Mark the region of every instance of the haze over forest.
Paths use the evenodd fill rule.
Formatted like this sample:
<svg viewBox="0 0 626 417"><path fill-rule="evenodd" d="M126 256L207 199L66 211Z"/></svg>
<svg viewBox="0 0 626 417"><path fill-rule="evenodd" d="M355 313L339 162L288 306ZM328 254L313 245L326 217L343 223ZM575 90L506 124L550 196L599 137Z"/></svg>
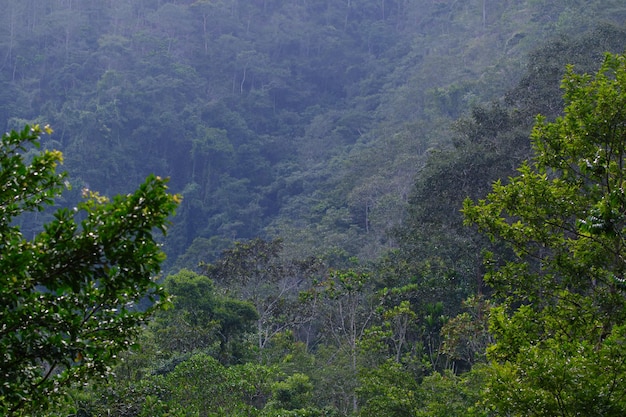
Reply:
<svg viewBox="0 0 626 417"><path fill-rule="evenodd" d="M63 416L74 406L86 416L111 415L407 416L500 415L488 406L478 407L488 373L485 349L493 340L486 321L493 291L485 283L484 250L510 254L503 246L463 224L463 199L484 199L497 179L507 180L532 153L530 135L538 113L553 121L565 111L560 81L571 63L577 73L596 73L606 52L623 53L626 49L626 7L621 0L340 0L0 0L0 127L6 131L34 123L50 124L55 132L43 140L42 147L62 150L71 188L56 205L73 207L86 187L107 196L131 191L150 173L169 178L169 188L183 197L165 241L165 285L180 301L173 310L159 314L142 336L142 350L127 354L113 382L76 391ZM35 234L50 215L43 213L20 220L24 235Z"/></svg>
<svg viewBox="0 0 626 417"><path fill-rule="evenodd" d="M76 196L85 185L106 195L128 191L150 173L170 177L172 189L185 197L167 246L169 265L192 267L200 260L212 260L234 240L281 237L300 255L332 251L369 260L391 245L386 233L402 219L415 177L423 167L430 151L452 145L451 122L477 105L499 99L523 77L528 53L545 40L560 35L573 35L594 27L598 21L620 21L620 2L593 3L524 1L381 1L364 2L297 1L289 2L188 1L174 2L150 1L7 1L2 19L2 97L0 110L5 130L18 127L25 121L49 122L56 132L47 146L62 149ZM561 62L575 62L576 56L553 57Z"/></svg>

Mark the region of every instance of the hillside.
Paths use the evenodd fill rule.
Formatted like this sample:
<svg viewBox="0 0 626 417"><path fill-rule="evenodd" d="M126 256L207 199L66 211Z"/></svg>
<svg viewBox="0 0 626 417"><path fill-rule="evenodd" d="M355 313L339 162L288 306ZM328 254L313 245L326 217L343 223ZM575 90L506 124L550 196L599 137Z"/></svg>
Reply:
<svg viewBox="0 0 626 417"><path fill-rule="evenodd" d="M541 41L558 34L580 32L607 18L618 21L624 13L618 2L560 6L552 2L424 1L343 2L238 2L234 0L182 2L71 1L7 2L0 37L2 91L0 110L5 129L19 127L25 120L50 122L56 132L48 146L63 149L77 199L83 186L108 194L125 192L151 173L171 177L171 188L185 197L167 244L170 265L193 267L198 261L211 260L233 241L259 236L284 238L294 254L340 252L363 259L376 257L391 244L386 233L402 219L415 175L422 167L429 149L450 145L449 122L470 110L471 106L497 100L520 79L527 53Z"/></svg>
<svg viewBox="0 0 626 417"><path fill-rule="evenodd" d="M139 330L139 345L123 354L109 379L76 388L49 412L55 415L117 416L456 416L557 415L584 408L588 415L622 415L624 312L624 270L623 116L621 107L626 69L622 57L605 57L605 52L624 53L626 42L626 7L621 1L345 0L51 1L2 1L5 13L0 16L0 122L6 131L34 121L54 128L41 146L62 150L71 188L57 207L73 207L86 187L106 195L129 192L149 174L168 177L170 190L184 197L162 246L168 256L162 281L173 302ZM18 219L23 236L32 236L51 215L46 212Z"/></svg>

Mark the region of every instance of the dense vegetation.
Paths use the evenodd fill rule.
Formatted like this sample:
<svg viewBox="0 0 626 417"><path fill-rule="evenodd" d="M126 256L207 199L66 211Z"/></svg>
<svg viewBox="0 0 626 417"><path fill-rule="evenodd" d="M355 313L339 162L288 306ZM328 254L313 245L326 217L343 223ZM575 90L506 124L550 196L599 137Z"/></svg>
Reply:
<svg viewBox="0 0 626 417"><path fill-rule="evenodd" d="M3 129L20 128L25 120L50 123L57 132L46 145L62 149L76 191L84 184L105 194L126 192L152 172L171 178L171 188L185 197L167 246L170 266L193 267L200 261L212 260L233 241L258 237L283 237L300 256L328 251L372 260L388 243L385 233L401 219L415 174L423 167L427 149L450 144L449 123L476 105L500 97L520 79L526 52L550 34L579 32L600 20L624 16L619 3L546 5L553 2L519 2L371 1L357 4L350 1L239 2L231 1L109 1L49 1L29 2L7 1L2 23L0 80L4 96L0 106ZM579 51L554 60L575 61ZM611 42L599 33L598 42ZM549 87L556 79L542 81Z"/></svg>
<svg viewBox="0 0 626 417"><path fill-rule="evenodd" d="M153 233L157 228L164 233L179 197L167 194L165 180L153 176L148 178L134 193L117 197L112 201L90 190L84 189L84 200L73 210L62 209L55 212L54 219L45 225L45 229L31 239L24 236L19 227L13 224L17 217L42 210L64 191L64 174L55 171L64 158L59 151L37 151L42 132L52 133L50 127L34 126L2 135L0 143L0 268L2 272L0 290L2 302L0 306L0 373L3 382L0 388L0 413L7 416L40 414L69 386L97 377L107 377L118 353L126 352L151 315L167 301L167 294L154 278L159 272L164 255ZM145 298L151 302L146 308L136 308Z"/></svg>
<svg viewBox="0 0 626 417"><path fill-rule="evenodd" d="M602 282L609 273L621 277L621 264L588 264L601 248L574 240L572 252L580 264L566 266L557 233L544 236L528 225L511 231L488 220L497 208L522 221L537 207L530 198L500 206L508 187L525 187L515 168L521 166L538 176L567 169L546 155L540 141L561 142L551 123L569 107L565 120L592 116L576 111L575 86L591 95L579 73L597 73L605 52L624 53L626 7L619 1L343 1L94 1L6 1L0 33L0 119L5 129L20 128L25 122L50 123L56 132L41 143L44 149L62 149L73 188L57 205L73 207L85 186L106 194L127 193L151 173L170 178L170 188L184 196L164 245L167 254L165 286L174 297L173 308L159 313L140 336L142 349L125 352L114 379L73 391L63 411L80 415L294 415L430 416L469 415L554 415L550 394L566 385L573 393L560 403L563 416L607 389L599 379L580 397L575 374L542 387L541 368L526 364L559 365L549 353L557 345L565 358L582 345L599 369L619 354L621 308L616 298L622 289ZM552 190L580 204L582 212L558 212L563 207L541 207L584 220L596 215L619 226L620 196L582 200L570 190ZM44 214L18 219L24 236L34 235L51 216ZM573 304L585 325L554 333ZM583 234L606 233L597 240L613 248L612 229L585 229L575 222L568 231ZM517 381L529 397L502 404L509 379ZM541 265L555 269L536 273L528 242L545 246ZM553 285L544 305L523 301L548 281ZM619 413L620 403L609 396L588 413ZM573 167L586 150L568 149L567 140L559 149ZM588 267L598 273L570 285L560 281ZM567 64L574 64L568 97L559 88ZM462 203L469 196L464 213L490 236L463 225ZM523 333L530 346L515 345L509 335ZM602 295L595 298L585 292L592 280ZM580 343L574 331L600 341ZM529 139L537 113L544 118ZM523 288L519 276L537 277ZM618 72L619 65L608 62L605 70ZM594 133L572 129L570 136ZM576 356L581 368L592 366ZM519 329L527 321L537 327ZM530 411L531 402L544 408Z"/></svg>

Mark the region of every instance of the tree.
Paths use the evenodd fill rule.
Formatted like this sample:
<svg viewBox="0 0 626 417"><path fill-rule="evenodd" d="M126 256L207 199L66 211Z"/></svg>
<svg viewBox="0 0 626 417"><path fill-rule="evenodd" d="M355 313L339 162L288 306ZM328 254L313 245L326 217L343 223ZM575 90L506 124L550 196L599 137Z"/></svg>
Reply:
<svg viewBox="0 0 626 417"><path fill-rule="evenodd" d="M17 219L48 207L63 190L65 174L56 174L56 167L64 159L59 151L36 151L42 132L51 133L51 128L36 125L2 135L0 146L0 297L0 380L0 414L10 416L45 408L71 383L107 374L118 353L129 348L142 323L167 300L164 290L154 281L164 257L153 233L156 228L165 233L168 221L178 201L178 197L167 193L166 181L152 175L134 193L115 197L112 201L88 190L83 191L85 198L74 210L60 209L54 213L54 219L45 225L43 230L31 239L25 238L16 224ZM138 308L138 304L146 299L151 302L148 307Z"/></svg>
<svg viewBox="0 0 626 417"><path fill-rule="evenodd" d="M299 373L295 373L284 380L275 382L272 386L272 401L269 403L273 408L287 410L292 410L301 409L310 406L312 394L313 385L307 375Z"/></svg>
<svg viewBox="0 0 626 417"><path fill-rule="evenodd" d="M499 260L493 253L487 256L488 273L485 279L494 289L500 304L490 312L490 328L496 342L487 351L492 363L485 403L497 414L519 416L625 415L626 350L623 343L626 329L623 324L626 317L626 191L626 141L626 56L607 54L596 76L575 74L573 66L568 67L562 84L566 106L564 115L551 123L539 116L531 136L535 158L521 165L518 175L509 179L508 184L497 181L487 198L476 203L466 199L463 209L468 224L475 224L491 238L506 242L515 254L512 260Z"/></svg>
<svg viewBox="0 0 626 417"><path fill-rule="evenodd" d="M318 291L318 296L324 301L319 313L321 339L326 341L327 348L325 352L321 349L317 352L317 358L323 358L327 355L326 364L322 376L323 380L319 383L322 388L317 396L331 402L342 413L347 414L351 412L357 414L359 405L356 390L359 384L358 375L361 365L361 358L359 345L367 335L367 330L372 324L376 318L377 309L380 305L379 298L372 295L371 290L371 280L369 274L350 269L345 271L331 271L326 279L318 284L314 291Z"/></svg>
<svg viewBox="0 0 626 417"><path fill-rule="evenodd" d="M163 284L172 298L173 308L158 314L153 326L159 346L168 353L191 353L198 350L206 352L214 345L219 348L213 353L225 362L238 359L233 351L233 344L241 339L243 335L253 330L253 326L258 318L257 312L251 303L228 297L220 293L211 279L188 270L181 270L177 274L168 276Z"/></svg>
<svg viewBox="0 0 626 417"><path fill-rule="evenodd" d="M419 406L413 416L418 417L433 417L464 416L468 417L489 416L480 407L476 407L476 403L480 400L480 391L484 384L486 370L483 365L478 365L468 372L458 375L449 370L440 373L436 372L424 378L421 382L416 394Z"/></svg>
<svg viewBox="0 0 626 417"><path fill-rule="evenodd" d="M170 373L161 378L157 378L158 384L163 388L165 401L173 409L184 409L188 415L195 415L204 416L215 415L230 416L255 415L256 411L264 406L271 394L271 385L275 381L276 369L262 365L250 363L226 367L210 355L199 353L180 364Z"/></svg>
<svg viewBox="0 0 626 417"><path fill-rule="evenodd" d="M416 392L419 388L417 382L412 373L404 369L400 363L393 360L389 360L372 369L364 369L360 378L361 385L357 388L357 392L363 405L358 414L364 417L386 415L384 416L403 417L414 416L417 408Z"/></svg>
<svg viewBox="0 0 626 417"><path fill-rule="evenodd" d="M264 349L274 337L284 331L300 329L312 319L305 301L298 294L309 285L312 278L322 271L323 265L316 257L303 260L286 260L281 257L283 246L281 240L266 241L258 238L248 242L236 242L233 247L224 251L221 258L214 263L204 265L207 275L233 295L249 302L257 309L256 326L257 346L259 350Z"/></svg>

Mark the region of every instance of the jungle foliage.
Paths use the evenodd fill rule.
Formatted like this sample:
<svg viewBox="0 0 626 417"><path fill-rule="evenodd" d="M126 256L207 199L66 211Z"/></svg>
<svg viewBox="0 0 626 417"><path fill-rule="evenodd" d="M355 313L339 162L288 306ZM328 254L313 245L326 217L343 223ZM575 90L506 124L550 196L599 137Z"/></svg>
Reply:
<svg viewBox="0 0 626 417"><path fill-rule="evenodd" d="M62 150L70 189L50 203L62 213L82 202L79 189L90 188L103 192L92 196L94 211L105 195L126 194L152 174L170 178L168 186L183 197L162 246L167 256L162 286L172 297L171 309L155 312L140 330L136 349L119 351L113 377L71 386L54 412L60 415L105 416L418 416L575 415L575 410L601 415L623 415L623 361L622 166L624 59L626 7L619 1L494 1L366 0L247 1L229 0L165 1L4 1L0 29L0 120L6 131L49 122L56 131L40 140L45 156ZM27 240L58 220L48 209L34 215L15 217L12 224ZM29 162L35 153L29 148L24 156ZM81 362L66 360L67 370ZM46 259L32 263L44 270Z"/></svg>

